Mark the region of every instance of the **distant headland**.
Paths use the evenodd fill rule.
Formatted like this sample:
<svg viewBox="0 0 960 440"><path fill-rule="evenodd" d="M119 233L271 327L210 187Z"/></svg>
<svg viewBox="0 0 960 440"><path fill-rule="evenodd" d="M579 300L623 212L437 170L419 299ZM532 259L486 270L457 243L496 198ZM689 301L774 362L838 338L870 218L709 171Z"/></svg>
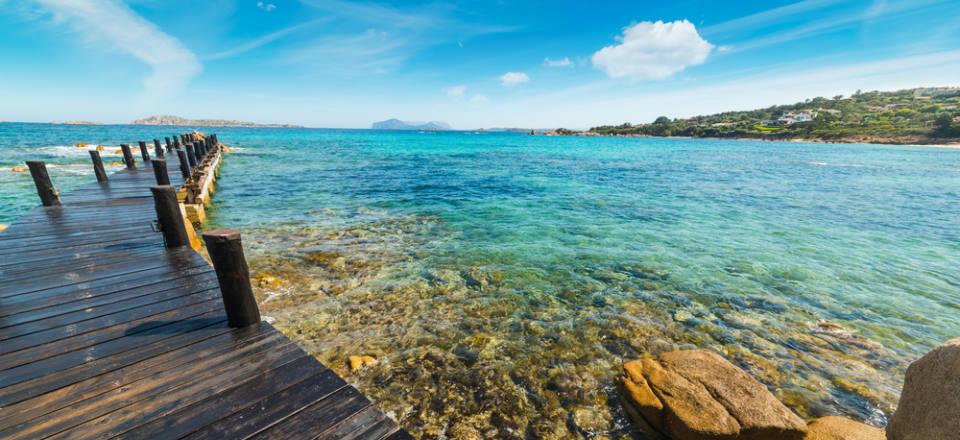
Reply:
<svg viewBox="0 0 960 440"><path fill-rule="evenodd" d="M261 124L243 121L216 119L189 119L171 115L157 115L146 118L136 120L131 122L132 125L152 125L175 126L194 126L217 127L237 127L260 128L303 128L302 126L287 124Z"/></svg>
<svg viewBox="0 0 960 440"><path fill-rule="evenodd" d="M840 95L830 98L816 97L797 104L776 106L750 111L733 111L684 119L661 116L651 123L596 126L584 132L558 128L547 135L578 136L735 138L771 140L866 143L895 144L952 144L960 142L960 87L928 87L886 92L877 91L859 92L847 97Z"/></svg>
<svg viewBox="0 0 960 440"><path fill-rule="evenodd" d="M435 131L444 130L451 130L450 125L444 122L437 121L423 122L418 122L404 121L397 119L390 119L384 121L374 122L371 128L378 130L431 130Z"/></svg>

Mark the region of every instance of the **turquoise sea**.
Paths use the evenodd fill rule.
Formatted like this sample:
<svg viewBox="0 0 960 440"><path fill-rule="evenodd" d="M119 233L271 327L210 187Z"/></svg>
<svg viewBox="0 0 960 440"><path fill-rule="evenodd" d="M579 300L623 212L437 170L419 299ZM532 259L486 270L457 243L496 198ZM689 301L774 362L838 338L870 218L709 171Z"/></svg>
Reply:
<svg viewBox="0 0 960 440"><path fill-rule="evenodd" d="M804 418L837 413L883 427L895 404L907 365L937 344L960 333L960 150L943 148L718 140L554 137L509 133L224 128L211 130L235 150L225 158L208 226L241 229L263 312L274 324L355 384L420 438L622 436L628 429L617 398L616 380L622 360L679 348L701 347L718 351L756 376ZM119 164L118 144L183 132L183 127L83 126L0 123L0 223L9 223L39 203L28 173L11 171L28 159L44 159L62 192L94 179L86 149L74 144L103 144L105 156ZM359 371L350 371L348 356L372 355L378 362Z"/></svg>

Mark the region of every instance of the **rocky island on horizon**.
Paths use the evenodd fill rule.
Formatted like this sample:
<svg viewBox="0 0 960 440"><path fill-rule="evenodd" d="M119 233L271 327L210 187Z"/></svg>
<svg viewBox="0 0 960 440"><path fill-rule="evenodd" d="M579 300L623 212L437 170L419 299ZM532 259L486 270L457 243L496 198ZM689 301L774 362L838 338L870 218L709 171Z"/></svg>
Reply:
<svg viewBox="0 0 960 440"><path fill-rule="evenodd" d="M262 124L244 121L217 119L189 119L173 115L157 115L146 118L134 120L129 124L136 125L152 125L175 126L194 126L217 127L236 127L259 128L305 128L301 126L289 124Z"/></svg>
<svg viewBox="0 0 960 440"><path fill-rule="evenodd" d="M380 130L431 130L435 131L448 130L452 129L450 125L444 122L436 121L423 122L403 121L395 118L382 121L374 122L371 127L371 129Z"/></svg>

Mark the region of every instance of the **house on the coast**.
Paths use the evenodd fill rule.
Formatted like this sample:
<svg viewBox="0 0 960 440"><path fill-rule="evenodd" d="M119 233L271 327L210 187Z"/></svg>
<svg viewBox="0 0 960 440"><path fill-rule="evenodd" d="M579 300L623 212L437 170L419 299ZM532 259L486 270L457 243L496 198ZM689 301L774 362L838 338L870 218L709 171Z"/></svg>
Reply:
<svg viewBox="0 0 960 440"><path fill-rule="evenodd" d="M816 112L805 111L803 112L793 113L789 113L785 114L776 120L777 124L782 125L790 125L796 123L809 122L813 121L816 116Z"/></svg>

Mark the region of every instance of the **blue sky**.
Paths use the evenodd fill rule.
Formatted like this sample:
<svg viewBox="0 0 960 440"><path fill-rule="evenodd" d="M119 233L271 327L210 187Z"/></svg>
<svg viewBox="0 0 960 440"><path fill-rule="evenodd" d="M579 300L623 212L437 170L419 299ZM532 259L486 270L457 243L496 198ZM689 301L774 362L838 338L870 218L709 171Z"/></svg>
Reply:
<svg viewBox="0 0 960 440"><path fill-rule="evenodd" d="M394 117L407 120L441 120L463 129L490 127L586 128L603 123L647 122L659 115L677 117L795 102L811 97L921 86L960 84L960 3L955 0L872 0L609 2L558 1L376 2L344 0L0 0L0 120L124 122L158 113L331 127L367 127L374 121Z"/></svg>

